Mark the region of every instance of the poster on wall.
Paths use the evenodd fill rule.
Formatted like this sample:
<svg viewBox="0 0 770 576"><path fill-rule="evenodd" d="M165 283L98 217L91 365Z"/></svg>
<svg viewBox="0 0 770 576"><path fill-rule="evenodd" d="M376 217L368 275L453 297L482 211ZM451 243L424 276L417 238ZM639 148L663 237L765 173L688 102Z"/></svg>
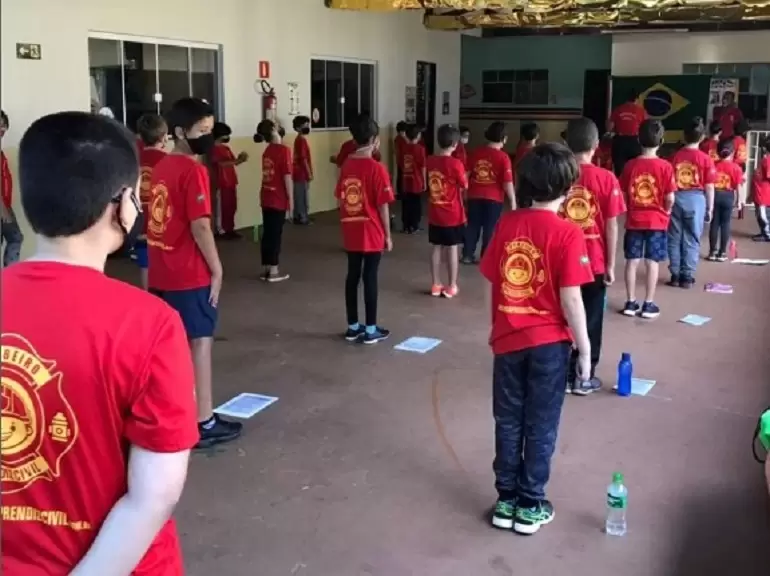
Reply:
<svg viewBox="0 0 770 576"><path fill-rule="evenodd" d="M442 94L442 114L446 116L450 114L450 92L445 90Z"/></svg>
<svg viewBox="0 0 770 576"><path fill-rule="evenodd" d="M739 80L732 78L712 78L710 82L709 101L707 111L707 121L710 122L715 118L715 112L732 102L738 102L739 86ZM729 93L731 97L725 95ZM729 100L732 96L732 101Z"/></svg>
<svg viewBox="0 0 770 576"><path fill-rule="evenodd" d="M404 118L407 123L416 123L417 96L417 86L407 86L405 90L405 113Z"/></svg>

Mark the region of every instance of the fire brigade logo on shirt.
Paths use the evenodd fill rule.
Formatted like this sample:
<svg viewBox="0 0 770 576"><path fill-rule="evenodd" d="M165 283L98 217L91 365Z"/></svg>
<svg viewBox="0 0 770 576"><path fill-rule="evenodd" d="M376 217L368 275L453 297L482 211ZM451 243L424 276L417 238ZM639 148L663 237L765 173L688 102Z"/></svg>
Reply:
<svg viewBox="0 0 770 576"><path fill-rule="evenodd" d="M681 162L676 164L675 171L676 184L679 189L690 189L700 185L699 173L696 166L689 162Z"/></svg>
<svg viewBox="0 0 770 576"><path fill-rule="evenodd" d="M140 201L142 205L148 205L150 201L152 192L151 187L152 168L146 167L141 167L140 192Z"/></svg>
<svg viewBox="0 0 770 576"><path fill-rule="evenodd" d="M501 269L503 281L502 286L502 292L509 300L522 300L535 297L546 283L546 274L542 259L542 252L535 247L528 238L518 238L506 244L504 248L504 254L501 264Z"/></svg>
<svg viewBox="0 0 770 576"><path fill-rule="evenodd" d="M364 208L363 203L362 184L360 180L356 178L348 178L343 183L342 192L343 208L345 216L355 218L360 215Z"/></svg>
<svg viewBox="0 0 770 576"><path fill-rule="evenodd" d="M634 180L632 188L632 200L635 206L640 207L647 207L651 205L655 202L657 194L657 186L655 178L649 174L642 174Z"/></svg>
<svg viewBox="0 0 770 576"><path fill-rule="evenodd" d="M78 424L74 413L62 392L62 373L55 371L55 362L43 359L26 339L16 334L1 334L2 345L0 443L0 452L2 463L2 494L10 494L22 491L38 480L43 479L51 481L60 476L62 461L75 444L78 434Z"/></svg>
<svg viewBox="0 0 770 576"><path fill-rule="evenodd" d="M473 179L476 184L494 184L496 181L496 176L492 164L486 160L478 160L474 166L473 173Z"/></svg>
<svg viewBox="0 0 770 576"><path fill-rule="evenodd" d="M595 217L597 210L594 195L591 191L580 185L573 186L566 200L562 206L563 213L566 215L567 219L577 224L584 229L592 228L595 224Z"/></svg>
<svg viewBox="0 0 770 576"><path fill-rule="evenodd" d="M747 149L746 144L740 143L737 148L735 154L735 158L736 162L743 164L747 161Z"/></svg>
<svg viewBox="0 0 770 576"><path fill-rule="evenodd" d="M168 223L172 216L172 208L168 199L168 189L164 183L158 183L152 190L149 206L148 225L148 231L153 235L158 237L162 236L166 229Z"/></svg>
<svg viewBox="0 0 770 576"><path fill-rule="evenodd" d="M444 187L444 178L442 173L437 171L431 171L428 175L428 185L430 202L435 205L445 204L446 202Z"/></svg>
<svg viewBox="0 0 770 576"><path fill-rule="evenodd" d="M414 159L412 155L408 154L403 156L403 169L404 173L408 173L411 174L414 170Z"/></svg>
<svg viewBox="0 0 770 576"><path fill-rule="evenodd" d="M731 179L729 175L721 171L717 173L715 183L715 188L719 190L731 190L732 188L731 183L732 185Z"/></svg>
<svg viewBox="0 0 770 576"><path fill-rule="evenodd" d="M263 158L262 168L263 174L263 183L272 183L275 173L275 168L272 159L268 158Z"/></svg>

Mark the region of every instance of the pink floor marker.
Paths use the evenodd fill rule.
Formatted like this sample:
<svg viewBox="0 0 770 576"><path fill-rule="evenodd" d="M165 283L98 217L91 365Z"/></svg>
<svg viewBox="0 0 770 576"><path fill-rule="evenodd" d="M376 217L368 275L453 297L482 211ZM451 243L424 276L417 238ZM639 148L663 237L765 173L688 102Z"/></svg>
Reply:
<svg viewBox="0 0 770 576"><path fill-rule="evenodd" d="M712 293L723 294L733 294L733 286L728 284L712 283L707 283L704 288L706 292Z"/></svg>

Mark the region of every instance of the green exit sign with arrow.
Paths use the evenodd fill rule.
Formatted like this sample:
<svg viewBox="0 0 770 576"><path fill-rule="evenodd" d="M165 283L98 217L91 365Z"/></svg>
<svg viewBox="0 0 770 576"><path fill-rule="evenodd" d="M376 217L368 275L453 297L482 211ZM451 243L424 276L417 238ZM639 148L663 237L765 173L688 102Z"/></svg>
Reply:
<svg viewBox="0 0 770 576"><path fill-rule="evenodd" d="M41 44L23 43L16 43L16 53L18 59L35 60L40 60L42 56L41 53Z"/></svg>

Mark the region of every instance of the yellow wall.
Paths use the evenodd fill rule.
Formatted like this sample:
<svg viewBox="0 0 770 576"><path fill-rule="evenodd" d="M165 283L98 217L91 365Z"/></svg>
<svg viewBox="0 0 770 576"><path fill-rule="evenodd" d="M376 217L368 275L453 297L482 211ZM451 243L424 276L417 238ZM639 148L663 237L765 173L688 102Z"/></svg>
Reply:
<svg viewBox="0 0 770 576"><path fill-rule="evenodd" d="M350 137L348 131L321 131L311 133L308 138L311 151L314 171L314 178L310 188L310 210L314 213L337 209L334 194L337 176L337 167L329 162L330 156L336 155L341 144ZM236 227L243 228L255 226L261 223L261 213L259 205L259 194L262 175L261 170L261 158L265 144L256 144L249 138L235 138L231 143L231 147L235 153L246 151L250 157L248 161L237 168L240 183L238 193L238 210L236 216ZM22 210L18 177L18 148L4 148L14 179L14 199L13 206L25 239L22 249L22 259L30 256L35 246L35 239ZM381 146L383 157L390 168L390 130L383 129ZM295 135L287 135L286 142L289 146L293 145Z"/></svg>

